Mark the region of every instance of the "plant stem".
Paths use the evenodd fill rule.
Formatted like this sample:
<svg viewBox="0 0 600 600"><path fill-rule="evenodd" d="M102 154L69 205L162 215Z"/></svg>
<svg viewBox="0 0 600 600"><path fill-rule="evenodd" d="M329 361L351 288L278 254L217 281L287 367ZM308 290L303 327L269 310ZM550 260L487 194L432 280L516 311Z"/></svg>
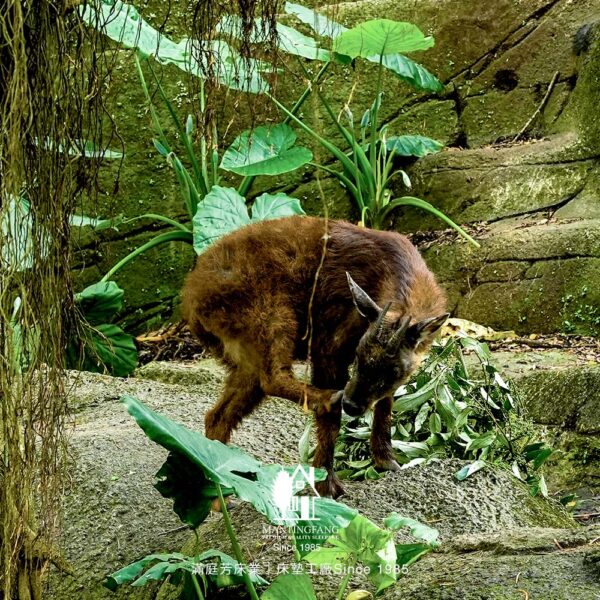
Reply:
<svg viewBox="0 0 600 600"><path fill-rule="evenodd" d="M244 582L252 600L259 600L259 598L249 575L242 551L233 528L221 487L219 483L215 482L225 526L233 548L235 556L242 569L242 573Z"/></svg>
<svg viewBox="0 0 600 600"><path fill-rule="evenodd" d="M345 591L352 576L354 567L357 563L357 559L355 557L348 565L348 569L346 574L340 585L340 587L337 596L337 600L342 600L344 596Z"/></svg>
<svg viewBox="0 0 600 600"><path fill-rule="evenodd" d="M193 573L191 575L193 584L197 595L199 600L205 600L204 596L202 593L198 580L197 576Z"/></svg>
<svg viewBox="0 0 600 600"><path fill-rule="evenodd" d="M289 528L288 526L288 533L292 541L294 551L294 555L296 562L300 564L301 562L301 556L297 546L297 541L294 532L294 528L290 526Z"/></svg>
<svg viewBox="0 0 600 600"><path fill-rule="evenodd" d="M124 219L122 222L125 224L133 222L137 220L144 219L150 219L160 221L168 224L179 230L186 232L190 232L190 229L183 224L175 220L170 218L163 215L152 213L145 213L145 214L130 218Z"/></svg>
<svg viewBox="0 0 600 600"><path fill-rule="evenodd" d="M479 248L481 245L468 234L462 228L443 213L424 200L413 197L407 196L392 200L381 210L377 216L378 223L383 224L388 215L396 208L402 206L413 206L427 211L433 214L445 222L453 228L464 238L476 247Z"/></svg>
<svg viewBox="0 0 600 600"><path fill-rule="evenodd" d="M114 274L143 252L163 243L174 241L182 241L193 244L193 237L191 232L186 232L177 230L179 231L170 231L157 236L141 246L137 248L118 262L101 278L100 282L105 282L110 280Z"/></svg>

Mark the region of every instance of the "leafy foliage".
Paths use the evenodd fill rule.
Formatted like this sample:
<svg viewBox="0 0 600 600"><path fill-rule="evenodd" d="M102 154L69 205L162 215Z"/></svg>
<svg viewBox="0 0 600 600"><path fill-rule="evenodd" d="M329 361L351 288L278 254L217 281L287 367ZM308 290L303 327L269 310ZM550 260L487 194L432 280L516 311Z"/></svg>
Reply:
<svg viewBox="0 0 600 600"><path fill-rule="evenodd" d="M224 83L239 90L240 81L246 79L247 91L264 92L286 115L286 122L272 127L260 127L254 132L244 132L222 158L221 168L246 176L237 191L246 196L255 175L264 174L274 175L298 168L312 159L309 149L292 146L295 136L286 123L294 122L342 163L341 172L321 164L323 169L336 177L358 205L362 221L380 229L388 223L391 212L400 207L409 206L430 212L448 224L474 245L478 245L465 231L440 211L424 200L410 197L392 198L389 182L398 173L408 188L411 183L402 169L394 170L394 156L418 157L440 149L441 145L433 139L422 145L423 138L406 136L395 137L391 145L386 142L387 130L378 124L378 114L381 103L381 71L388 70L418 89L438 93L444 88L438 79L403 53L424 50L433 46L433 38L425 35L413 24L385 19L370 20L348 29L310 9L288 2L284 10L312 28L318 36L330 38L334 52L326 51L317 40L281 23L276 24L280 50L289 54L325 63L313 81L306 71L310 84L292 108L288 109L269 93L268 87L252 84L252 77L268 68L268 64L257 64L245 72L240 57L224 40L214 40L216 60L234 63L237 77ZM335 62L347 65L358 57L377 63L379 71L375 102L370 112L369 126L362 123L357 133L350 110L346 107L349 126L344 126L336 116L319 85L328 65ZM137 48L140 55L171 63L200 77L202 73L194 66L187 39L176 44L142 21L134 8L119 1L110 12L118 15L111 20L89 17L95 11L107 10L101 7L84 9L84 13L92 25L126 46ZM209 185L205 141L200 164L195 156L189 156L193 168L191 176L179 158L170 150L161 127L156 125L161 138L154 143L175 170L192 219L198 203L218 181L214 152L212 158L212 181ZM350 154L322 137L296 116L302 105L315 89L325 109L337 127L345 144L350 145ZM237 15L225 15L218 24L218 34L241 39L259 46L264 42L262 33L269 27L258 18L248 32ZM192 154L190 133L176 122L188 154ZM152 108L151 113L156 124L156 114ZM177 121L173 108L168 110ZM166 100L159 83L160 94Z"/></svg>
<svg viewBox="0 0 600 600"><path fill-rule="evenodd" d="M75 294L75 301L85 316L86 320L92 325L99 325L111 320L115 315L122 308L124 292L115 282L110 281L108 282L100 282L87 287L81 292Z"/></svg>
<svg viewBox="0 0 600 600"><path fill-rule="evenodd" d="M312 153L306 148L294 146L297 136L289 125L281 123L273 126L261 126L251 131L246 131L237 137L230 147L224 154L220 165L222 169L244 176L271 175L278 175L297 169L312 160Z"/></svg>
<svg viewBox="0 0 600 600"><path fill-rule="evenodd" d="M111 1L97 0L80 6L80 13L83 21L125 47L135 49L144 57L152 57L162 64L171 64L190 74L201 77L203 71L191 49L191 41L185 38L176 43L144 21L135 6L117 0ZM211 48L216 61L215 70L221 83L231 88L253 93L265 92L268 88L268 83L259 74L259 66L264 69L260 62L250 58L243 58L223 40L214 40Z"/></svg>
<svg viewBox="0 0 600 600"><path fill-rule="evenodd" d="M128 584L134 587L141 587L152 581L161 580L177 574L200 575L203 583L203 596L222 588L243 584L242 567L234 558L222 552L215 550L209 550L193 557L179 553L151 554L138 561L132 563L109 576L102 584L111 591L116 591L119 585ZM254 572L250 572L251 581L257 585L268 585L267 581ZM203 571L202 566L209 561L216 566L213 573L213 569Z"/></svg>
<svg viewBox="0 0 600 600"><path fill-rule="evenodd" d="M250 223L288 216L305 214L298 200L281 193L273 195L266 193L257 198L252 206L250 215L243 197L233 188L214 186L199 206L193 220L194 240L194 248L199 254L220 237Z"/></svg>
<svg viewBox="0 0 600 600"><path fill-rule="evenodd" d="M284 573L276 578L271 585L261 596L261 600L317 600L310 577L304 573L298 574Z"/></svg>
<svg viewBox="0 0 600 600"><path fill-rule="evenodd" d="M492 362L491 354L486 345L467 337L446 340L444 344L433 348L430 358L410 384L399 388L393 407L393 444L398 462L407 468L445 457L455 457L470 461L456 473L457 479L462 480L491 464L507 465L519 479L528 483L531 494L546 493L546 486L540 470L553 450L543 443L534 441L535 432L530 424L523 416L516 391L512 385L506 382ZM347 422L336 448L337 458L342 458L340 476L348 478L378 477L372 465L367 444L370 433L370 416ZM467 368L467 354L476 358L476 367Z"/></svg>
<svg viewBox="0 0 600 600"><path fill-rule="evenodd" d="M178 554L153 554L127 566L108 577L103 585L113 590L122 583L140 587L149 581L185 575L200 599L209 590L244 583L253 599L259 598L254 587L268 583L247 567L231 524L223 496L232 494L249 503L273 524L288 526L299 557L312 564L346 568L347 572L340 586L338 597L342 597L353 568L359 562L368 567L370 578L379 591L394 583L398 574L398 566L405 566L437 546L437 531L410 519L403 519L396 514L390 515L388 529L382 529L344 504L328 498L314 497L314 512L308 521L304 521L299 508L282 510L274 492L278 474L283 472L294 473L295 468L273 465L265 466L238 448L225 445L175 423L149 409L133 397L125 396L122 400L131 414L149 438L169 450L170 454L158 474L157 488L164 496L174 500L174 509L183 521L194 529L207 517L212 499L219 498L224 520L236 555L234 559L214 549L194 557ZM310 579L306 573L280 575L261 597L270 600L311 600L316 598ZM394 531L403 526L409 526L413 535L425 542L416 544L394 544ZM209 577L199 568L203 562L217 558L219 564ZM324 479L326 472L315 468L316 479Z"/></svg>
<svg viewBox="0 0 600 600"><path fill-rule="evenodd" d="M124 292L116 283L110 281L96 283L75 294L75 302L85 321L79 336L72 338L67 348L67 363L69 367L91 371L102 372L107 371L116 376L126 376L132 373L137 365L137 349L132 336L126 333L118 326L110 322L122 308Z"/></svg>
<svg viewBox="0 0 600 600"><path fill-rule="evenodd" d="M327 545L316 549L304 558L309 562L318 566L327 566L333 569L354 564L360 562L369 568L369 576L379 592L395 582L396 578L394 571L396 556L393 533L379 528L368 519L361 515L357 515L346 528L341 530L327 540Z"/></svg>

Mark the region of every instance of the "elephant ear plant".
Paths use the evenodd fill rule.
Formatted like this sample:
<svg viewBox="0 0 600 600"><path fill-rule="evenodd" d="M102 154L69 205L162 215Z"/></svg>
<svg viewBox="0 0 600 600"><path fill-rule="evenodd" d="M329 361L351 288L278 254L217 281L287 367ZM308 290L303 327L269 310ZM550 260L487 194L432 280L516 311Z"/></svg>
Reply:
<svg viewBox="0 0 600 600"><path fill-rule="evenodd" d="M409 178L402 169L393 169L397 157L418 158L441 149L443 144L425 136L391 135L387 126L379 124L384 69L424 93L441 93L444 88L441 82L425 68L403 53L427 50L434 45L433 37L424 35L414 24L383 19L367 21L349 29L312 10L287 1L283 7L286 13L312 28L316 36L327 40L332 49L327 49L316 39L280 22L276 24L281 52L295 56L309 84L290 109L271 94L270 85L259 74L274 68L266 62L241 57L230 44L216 39L214 49L222 84L246 92L267 95L285 115L284 125L295 124L331 153L341 163L342 171L313 163L304 148L305 161L278 173L286 172L308 163L326 171L338 179L355 201L365 225L382 228L388 224L391 211L408 205L430 212L452 227L473 245L479 246L462 228L428 202L411 196L394 197L390 185L393 178L399 175L406 186L410 187ZM160 62L172 64L193 75L202 77L202 70L191 51L191 40L172 41L143 20L134 7L118 0L109 4L98 1L82 8L84 20L122 45L135 49L150 67L149 56ZM345 127L335 113L319 86L331 64L346 66L358 59L378 64L375 100L356 126L352 112L346 104L342 112L349 124ZM153 107L151 112L155 128L159 133L158 151L165 155L175 170L185 196L191 196L191 208L218 183L217 170L218 156L214 149L208 157L205 140L201 140L200 161L195 157L190 136L191 117L184 128L159 84L158 89L174 120L191 166L191 173L186 170L177 156L168 147ZM315 90L347 149L340 148L307 125L298 115L304 103ZM263 160L256 162L254 152L238 153L232 162L229 150L220 165L221 169L245 175L237 190L243 198L247 195L255 176L276 173L262 170ZM264 42L265 22L255 19L251 33L238 16L232 14L223 16L216 32L229 40L244 39L260 47ZM315 76L308 74L304 60L323 63ZM206 110L202 85L200 91L200 112ZM138 58L138 71L143 79ZM182 238L173 232L174 239Z"/></svg>
<svg viewBox="0 0 600 600"><path fill-rule="evenodd" d="M305 214L298 200L283 193L264 193L255 199L250 210L243 195L249 181L260 175L278 175L292 171L313 160L309 149L296 145L296 135L288 124L258 127L254 131L241 133L224 155L221 167L244 177L237 188L220 185L219 156L215 148L209 154L202 139L199 158L193 146L194 124L191 114L183 124L150 65L149 67L161 98L167 108L184 150L187 168L178 155L167 137L153 105L147 82L142 70L140 58L136 56L136 66L149 108L156 137L153 141L155 147L173 169L179 185L188 219L187 223L181 223L162 214L148 213L121 220L122 224L140 220L151 220L167 225L168 229L134 250L114 265L100 281L109 281L122 268L142 253L164 243L180 241L190 244L198 255L220 237L238 228L253 222L288 216ZM205 108L203 91L200 95L201 111Z"/></svg>
<svg viewBox="0 0 600 600"><path fill-rule="evenodd" d="M299 5L287 2L284 10L313 29L318 36L329 39L333 50L326 52L319 52L311 59L325 62L313 80L302 61L298 60L299 67L310 83L309 92L314 90L348 150L338 146L318 133L297 115L305 97L301 97L290 110L268 91L264 92L286 116L286 121L296 124L338 160L342 167L341 171L322 164L310 163L334 176L349 193L360 210L362 224L381 229L389 223L391 212L400 207L411 206L434 214L474 245L479 244L446 215L424 200L410 196L394 198L389 184L395 176L400 175L404 184L410 188L410 181L405 171L394 168L395 158L418 158L441 150L442 144L430 138L413 135L389 135L388 126L378 124L383 95L382 87L384 71L389 71L418 90L437 94L444 90L441 82L421 65L404 55L404 53L426 50L434 45L433 37L424 35L414 24L386 19L373 19L348 29L316 12ZM335 113L319 84L331 63L348 64L360 58L378 65L374 103L364 113L357 128L351 108L346 104L341 111L348 123L346 127ZM222 30L240 38L244 30L240 18L229 16L222 19ZM255 27L257 34L256 43L260 41L258 33L265 25L257 19Z"/></svg>
<svg viewBox="0 0 600 600"><path fill-rule="evenodd" d="M216 549L208 549L194 556L177 553L151 554L108 576L103 585L114 591L121 585L142 586L152 581L165 580L181 585L186 597L209 598L220 588L243 584L252 600L258 600L258 588L266 588L260 596L263 600L317 600L307 566L319 567L321 572L344 573L335 597L343 599L350 579L359 563L378 593L394 584L400 574L406 572L408 566L438 546L438 531L413 520L401 517L394 513L385 520L386 528L380 528L352 508L328 498L314 497L314 512L308 517L291 503L285 506L274 491L283 477L292 476L298 467L262 464L236 447L225 445L175 423L149 409L133 397L125 396L122 401L148 437L169 451L167 459L157 474L158 481L155 486L162 495L173 500L173 508L181 520L192 529L196 529L208 516L213 500L218 499L225 528L233 549L234 558ZM232 495L248 503L272 525L286 528L293 545L295 570L278 576L270 583L260 575L260 565L248 565L234 530L225 498ZM409 544L396 544L395 531L407 526L417 542ZM315 480L322 480L326 475L324 470L315 469Z"/></svg>

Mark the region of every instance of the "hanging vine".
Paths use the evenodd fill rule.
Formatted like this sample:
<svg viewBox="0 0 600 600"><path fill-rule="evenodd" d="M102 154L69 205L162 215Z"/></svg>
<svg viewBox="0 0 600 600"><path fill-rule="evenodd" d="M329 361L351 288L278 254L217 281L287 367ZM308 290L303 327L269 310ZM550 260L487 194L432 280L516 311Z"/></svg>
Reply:
<svg viewBox="0 0 600 600"><path fill-rule="evenodd" d="M102 147L101 95L106 56L102 52L103 39L83 26L72 0L5 0L0 5L0 317L0 598L30 600L41 598L41 575L50 562L65 569L55 544L60 522L60 506L65 468L65 429L67 410L63 361L67 336L76 326L70 272L70 234L69 217L81 195L94 193L99 158L82 159L84 139Z"/></svg>
<svg viewBox="0 0 600 600"><path fill-rule="evenodd" d="M70 216L82 198L94 198L101 153L82 160L87 143L102 149L102 138L111 130L111 116L103 110L102 94L114 60L105 37L83 25L77 0L5 0L0 5L0 513L0 597L7 599L38 600L42 593L42 576L51 563L63 570L69 570L56 547L61 517L60 505L65 477L66 429L68 413L64 367L65 347L74 330L80 327L74 307L70 268ZM190 36L199 41L193 50L199 53L206 77L207 121L213 129L214 104L223 105L211 91L218 91L218 49L213 44L218 20L233 9L231 4L201 0L194 5ZM250 57L253 42L268 39L274 54L277 46L276 15L280 0L239 0L234 12L240 19L242 35L236 43L245 66L241 79L260 63Z"/></svg>
<svg viewBox="0 0 600 600"><path fill-rule="evenodd" d="M240 88L255 75L274 81L279 62L278 50L279 42L277 27L277 16L282 11L284 0L192 0L189 4L192 18L188 26L192 42L191 51L202 71L202 79L190 78L190 86L193 91L198 91L198 87L202 85L204 95L213 101L208 103L202 117L202 134L210 140L217 122L239 113L242 102L245 109L241 118L246 127L253 126L256 115L269 109L270 105L264 95L232 93L228 87L220 84L224 69L233 69ZM228 47L234 47L241 60L228 60ZM232 16L239 25L239 30L223 28ZM261 52L256 51L260 46Z"/></svg>

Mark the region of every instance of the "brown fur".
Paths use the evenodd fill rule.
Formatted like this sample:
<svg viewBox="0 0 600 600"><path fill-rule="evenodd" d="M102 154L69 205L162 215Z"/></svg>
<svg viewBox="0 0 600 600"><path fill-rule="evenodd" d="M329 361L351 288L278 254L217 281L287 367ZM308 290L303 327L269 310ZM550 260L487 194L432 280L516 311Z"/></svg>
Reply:
<svg viewBox="0 0 600 600"><path fill-rule="evenodd" d="M294 379L291 367L294 359L306 358L309 302L322 252L326 223L322 218L291 217L249 225L221 239L199 256L194 270L187 278L183 294L184 316L193 332L223 358L230 370L222 397L206 417L206 436L228 443L233 430L245 416L251 413L267 394L286 398L298 403L306 402L316 413L318 445L313 464L329 469L329 476L320 489L335 496L342 491L333 474L333 449L340 425L341 395L359 342L369 327L369 322L358 313L348 286L347 271L379 306L393 302L386 318L386 326L407 314L413 323L444 313L445 299L433 276L412 244L401 234L360 228L345 222L330 221L326 256L318 278L313 304L311 340L312 386ZM391 403L389 399L376 405L372 448L378 465L385 466L392 460L389 434Z"/></svg>

